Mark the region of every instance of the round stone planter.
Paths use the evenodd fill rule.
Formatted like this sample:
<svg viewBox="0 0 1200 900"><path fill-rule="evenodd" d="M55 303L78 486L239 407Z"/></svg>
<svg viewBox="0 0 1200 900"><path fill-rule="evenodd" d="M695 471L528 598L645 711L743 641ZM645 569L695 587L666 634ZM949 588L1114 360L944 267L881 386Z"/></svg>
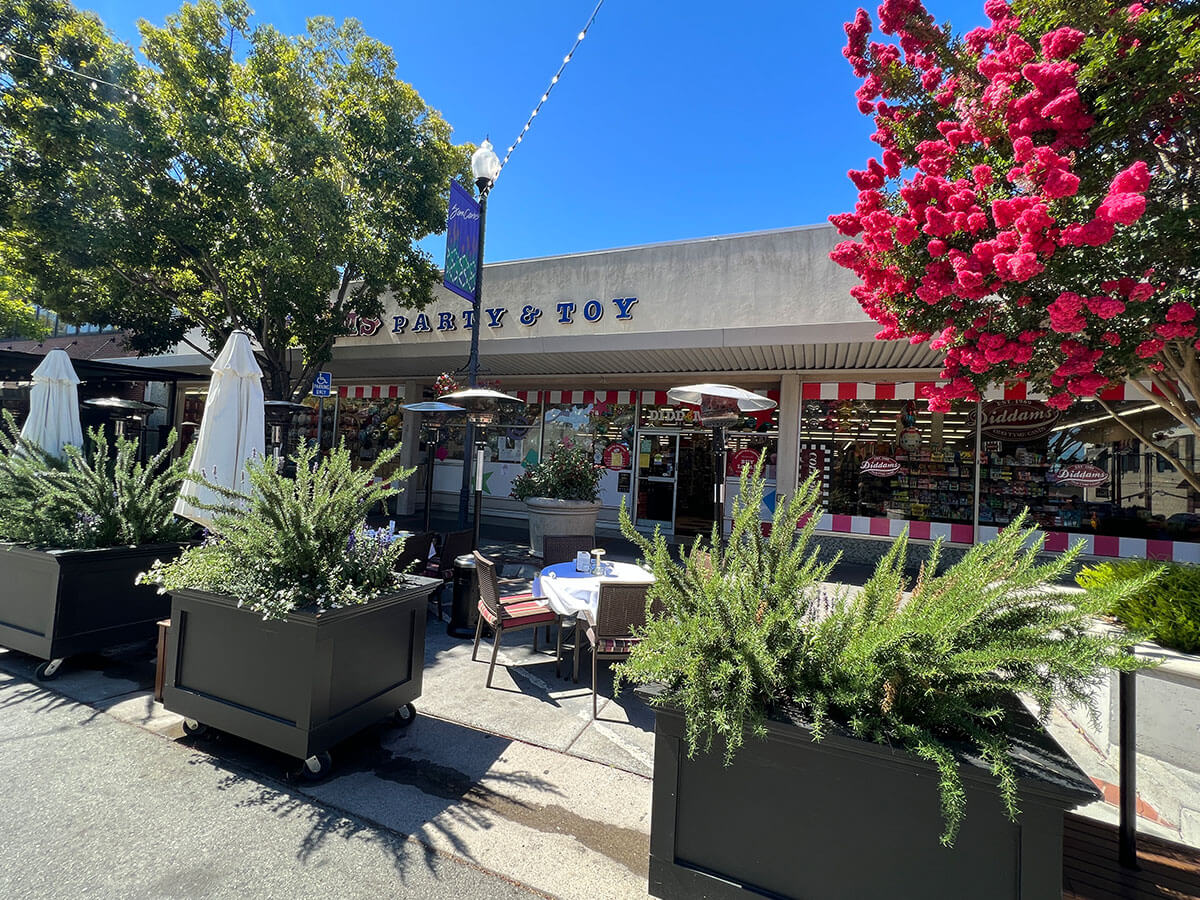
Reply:
<svg viewBox="0 0 1200 900"><path fill-rule="evenodd" d="M578 535L585 534L594 536L597 517L601 506L601 502L565 500L545 498L530 498L525 501L529 515L530 542L533 556L543 557L544 539L545 535Z"/></svg>

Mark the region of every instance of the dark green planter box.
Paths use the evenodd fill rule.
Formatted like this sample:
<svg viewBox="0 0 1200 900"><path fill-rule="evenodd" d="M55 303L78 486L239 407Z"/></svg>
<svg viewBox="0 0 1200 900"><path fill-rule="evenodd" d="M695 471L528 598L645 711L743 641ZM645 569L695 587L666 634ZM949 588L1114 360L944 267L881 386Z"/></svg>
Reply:
<svg viewBox="0 0 1200 900"><path fill-rule="evenodd" d="M174 713L301 759L319 754L417 698L421 692L428 597L442 582L428 577L406 576L404 590L368 603L317 614L293 613L285 620L264 620L260 615L238 607L230 597L189 590L173 592L165 663L164 706Z"/></svg>
<svg viewBox="0 0 1200 900"><path fill-rule="evenodd" d="M1032 722L1013 755L1020 768L1020 815L1015 825L1005 815L994 779L982 764L965 758L961 766L967 797L965 821L953 848L943 848L937 772L932 765L897 750L834 733L815 743L807 727L770 721L765 741L750 736L727 768L720 748L688 760L684 718L675 709L657 708L648 892L656 897L684 900L762 897L844 900L848 898L912 898L916 900L1043 900L1062 897L1063 812L1101 796L1065 753ZM638 692L647 700L655 691Z"/></svg>
<svg viewBox="0 0 1200 900"><path fill-rule="evenodd" d="M98 652L123 643L154 638L156 631L155 623L170 614L170 599L152 585L134 585L137 574L147 570L156 559L171 560L181 552L180 544L164 544L85 550L40 551L13 544L0 544L0 645L47 660L60 659L81 653Z"/></svg>

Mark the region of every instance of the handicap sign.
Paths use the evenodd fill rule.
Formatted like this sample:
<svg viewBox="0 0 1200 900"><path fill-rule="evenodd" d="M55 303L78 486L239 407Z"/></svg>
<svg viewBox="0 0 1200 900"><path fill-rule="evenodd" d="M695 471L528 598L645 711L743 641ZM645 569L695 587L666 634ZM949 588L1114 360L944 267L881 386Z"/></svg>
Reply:
<svg viewBox="0 0 1200 900"><path fill-rule="evenodd" d="M312 395L318 397L328 397L331 395L332 377L330 372L318 372L313 382L312 389Z"/></svg>

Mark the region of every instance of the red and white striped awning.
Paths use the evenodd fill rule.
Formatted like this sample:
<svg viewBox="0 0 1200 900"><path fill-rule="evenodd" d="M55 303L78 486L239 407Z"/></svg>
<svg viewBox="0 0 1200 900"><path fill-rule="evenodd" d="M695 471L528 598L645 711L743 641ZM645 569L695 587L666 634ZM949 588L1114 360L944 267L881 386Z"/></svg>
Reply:
<svg viewBox="0 0 1200 900"><path fill-rule="evenodd" d="M339 396L349 399L398 399L403 397L403 386L399 384L391 384L389 385L338 385L337 392Z"/></svg>
<svg viewBox="0 0 1200 900"><path fill-rule="evenodd" d="M860 382L842 382L806 383L802 385L802 400L904 400L923 399L930 388L943 386L947 381L931 382L866 383ZM1022 382L991 387L983 393L983 400L1046 400L1047 394L1027 389L1027 384ZM1101 392L1098 396L1107 401L1139 400L1145 397L1133 382L1128 382ZM1143 382L1144 386L1156 393L1162 393L1148 382Z"/></svg>

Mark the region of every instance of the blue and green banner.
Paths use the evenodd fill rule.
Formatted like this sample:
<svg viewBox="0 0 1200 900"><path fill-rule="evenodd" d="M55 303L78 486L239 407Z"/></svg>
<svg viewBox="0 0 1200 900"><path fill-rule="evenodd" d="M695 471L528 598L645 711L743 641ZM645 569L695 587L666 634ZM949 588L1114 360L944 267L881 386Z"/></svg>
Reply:
<svg viewBox="0 0 1200 900"><path fill-rule="evenodd" d="M447 223L447 241L443 283L445 287L467 300L474 300L477 282L477 259L479 243L480 210L479 205L467 190L457 181L451 181Z"/></svg>

